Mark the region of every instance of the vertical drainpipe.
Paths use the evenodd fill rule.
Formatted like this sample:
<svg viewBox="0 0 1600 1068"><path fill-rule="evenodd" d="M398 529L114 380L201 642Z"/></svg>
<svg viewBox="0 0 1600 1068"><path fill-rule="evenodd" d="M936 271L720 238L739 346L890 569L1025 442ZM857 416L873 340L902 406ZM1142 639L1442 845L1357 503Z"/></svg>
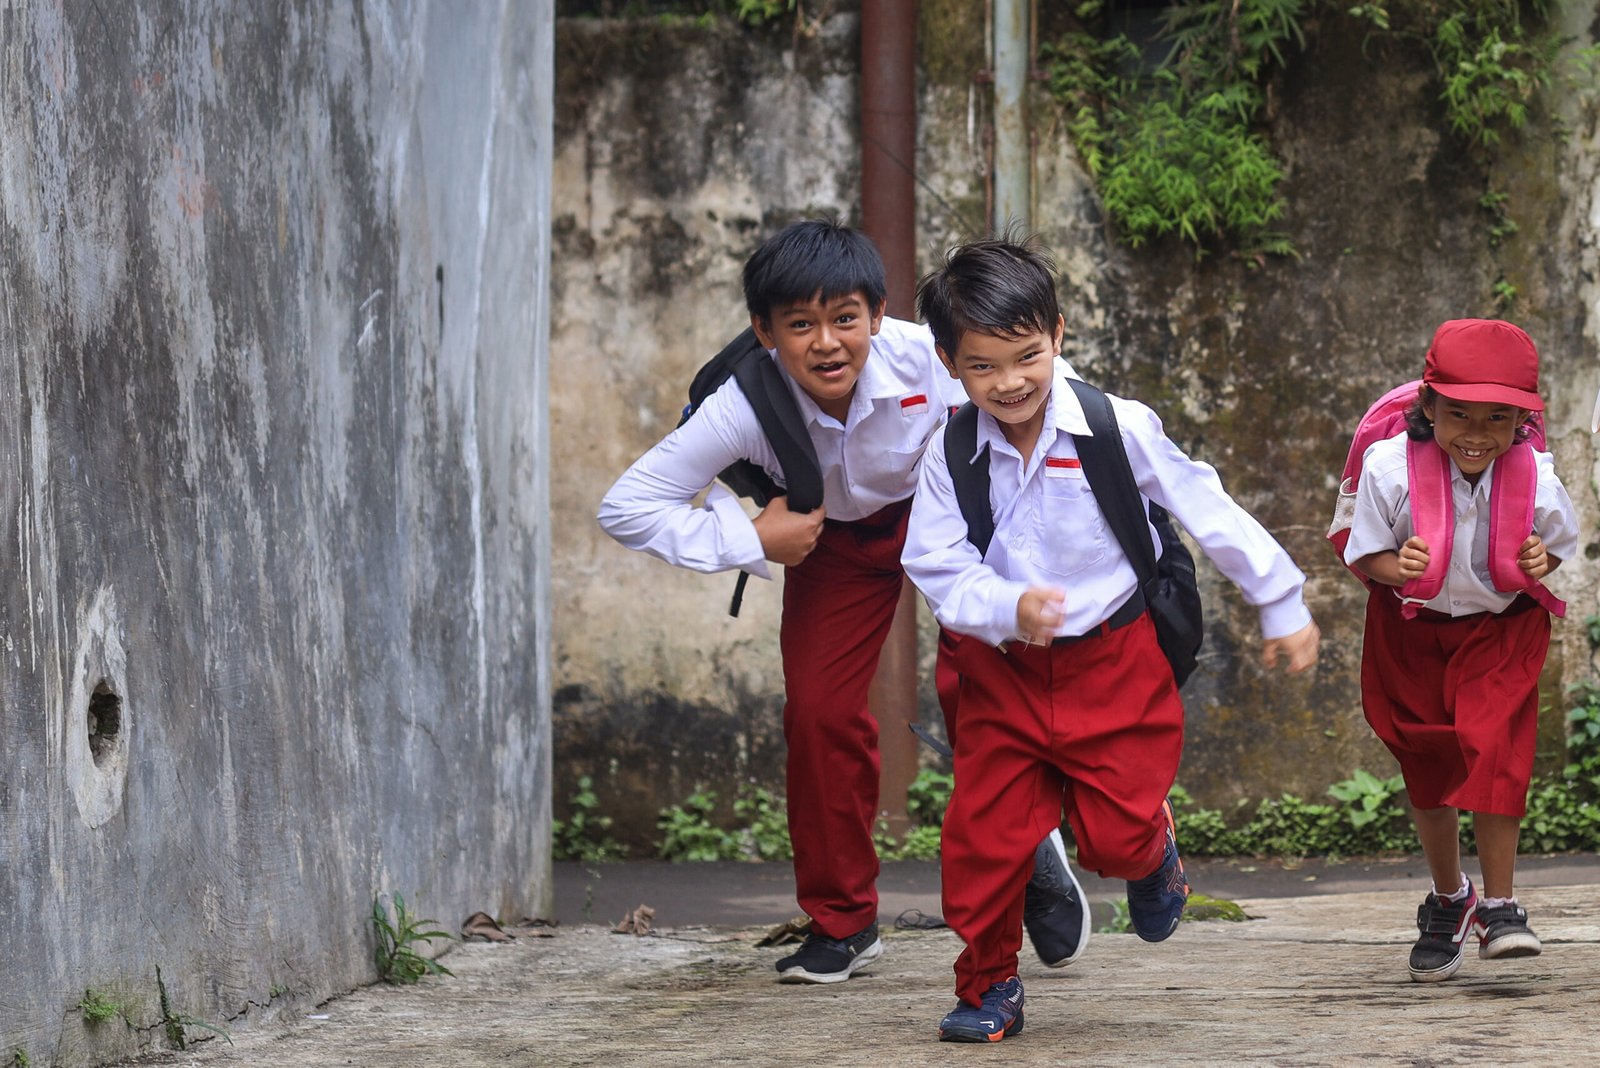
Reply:
<svg viewBox="0 0 1600 1068"><path fill-rule="evenodd" d="M1030 28L1031 0L993 0L994 141L992 226L998 232L1012 221L1028 227L1031 213L1031 155L1026 112L1026 89L1031 66Z"/></svg>
<svg viewBox="0 0 1600 1068"><path fill-rule="evenodd" d="M861 5L860 129L862 149L862 227L879 248L886 268L888 315L914 320L915 251L916 52L917 0L869 0ZM907 789L917 772L916 740L908 726L917 719L917 601L914 590L907 581L869 693L869 706L880 724L880 810L889 830L898 836L908 828Z"/></svg>
<svg viewBox="0 0 1600 1068"><path fill-rule="evenodd" d="M888 312L898 318L914 319L915 245L916 60L917 0L873 0L862 4L860 102L862 154L862 227L877 245L884 260L888 281Z"/></svg>

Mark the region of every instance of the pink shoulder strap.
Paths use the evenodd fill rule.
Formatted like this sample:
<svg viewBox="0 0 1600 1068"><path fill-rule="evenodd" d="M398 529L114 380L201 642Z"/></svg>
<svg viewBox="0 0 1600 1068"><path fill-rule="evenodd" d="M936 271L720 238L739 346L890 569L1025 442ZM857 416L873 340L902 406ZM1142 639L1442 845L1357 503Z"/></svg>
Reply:
<svg viewBox="0 0 1600 1068"><path fill-rule="evenodd" d="M1454 521L1450 466L1445 452L1433 442L1407 439L1407 469L1412 529L1428 546L1429 562L1423 575L1404 584L1400 592L1403 602L1402 615L1409 619L1416 615L1417 608L1441 593L1453 550Z"/></svg>
<svg viewBox="0 0 1600 1068"><path fill-rule="evenodd" d="M1532 447L1520 442L1495 462L1490 498L1489 570L1494 587L1504 592L1524 592L1557 617L1565 616L1565 604L1540 583L1530 578L1516 563L1521 546L1533 529L1538 466ZM1403 617L1414 618L1419 606L1441 593L1451 558L1455 521L1451 491L1451 470L1446 454L1431 442L1411 440L1407 442L1407 466L1413 531L1429 545L1429 565L1423 575L1406 583L1401 590Z"/></svg>
<svg viewBox="0 0 1600 1068"><path fill-rule="evenodd" d="M1520 442L1495 461L1490 497L1489 569L1494 586L1504 592L1517 591L1526 593L1554 616L1563 618L1567 607L1541 583L1531 578L1516 564L1521 547L1534 527L1537 480L1537 460L1533 447Z"/></svg>

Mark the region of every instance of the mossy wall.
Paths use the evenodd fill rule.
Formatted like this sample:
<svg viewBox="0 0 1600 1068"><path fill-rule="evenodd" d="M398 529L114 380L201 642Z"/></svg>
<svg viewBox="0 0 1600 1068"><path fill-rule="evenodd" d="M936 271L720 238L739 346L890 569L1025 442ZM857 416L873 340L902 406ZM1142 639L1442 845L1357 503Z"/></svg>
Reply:
<svg viewBox="0 0 1600 1068"><path fill-rule="evenodd" d="M1576 96L1558 94L1570 137L1555 139L1548 115L1504 151L1491 176L1446 132L1426 56L1399 46L1375 52L1356 24L1336 17L1307 24L1307 49L1271 87L1268 136L1287 163L1285 229L1301 255L1259 265L1218 248L1202 258L1175 242L1131 250L1117 244L1049 100L1034 100L1036 227L1059 256L1070 358L1091 381L1154 405L1179 445L1218 468L1228 489L1275 533L1309 574L1308 599L1324 634L1323 661L1312 676L1292 680L1261 667L1255 614L1208 564L1201 569L1209 632L1201 669L1185 691L1189 731L1180 781L1208 805L1293 791L1312 798L1359 766L1388 775L1394 766L1361 719L1357 681L1364 594L1323 541L1350 430L1368 403L1392 385L1418 375L1433 327L1446 318L1495 314L1489 288L1503 273L1522 290L1514 316L1542 347L1552 446L1588 530L1598 510L1587 412L1597 387L1593 210L1598 157L1592 119ZM738 621L725 615L733 577L689 575L611 544L592 521L600 497L622 468L675 424L691 372L744 322L737 270L759 239L790 219L823 211L857 219L856 82L859 46L853 16L836 16L796 31L569 20L559 22L553 333L557 815L581 773L594 775L602 808L618 817L622 838L648 843L656 811L703 782L731 795L741 781L782 788L781 677L775 637L779 590L757 582ZM985 229L988 107L981 5L931 0L922 4L917 236L923 268L953 242ZM1541 760L1559 760L1562 687L1592 670L1582 619L1597 609L1594 541L1551 582L1572 605L1550 657ZM1493 248L1478 200L1490 180L1511 191L1522 232ZM923 686L924 719L938 720L930 685Z"/></svg>

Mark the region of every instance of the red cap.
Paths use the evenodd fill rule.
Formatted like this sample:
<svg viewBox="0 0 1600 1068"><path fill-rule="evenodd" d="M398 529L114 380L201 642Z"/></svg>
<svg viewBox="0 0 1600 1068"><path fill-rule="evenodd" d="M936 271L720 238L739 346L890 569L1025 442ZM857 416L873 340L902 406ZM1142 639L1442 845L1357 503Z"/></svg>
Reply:
<svg viewBox="0 0 1600 1068"><path fill-rule="evenodd" d="M1423 382L1441 395L1457 401L1505 404L1535 412L1544 410L1538 391L1538 354L1533 342L1521 328L1501 320L1461 319L1444 322L1437 330L1427 354Z"/></svg>

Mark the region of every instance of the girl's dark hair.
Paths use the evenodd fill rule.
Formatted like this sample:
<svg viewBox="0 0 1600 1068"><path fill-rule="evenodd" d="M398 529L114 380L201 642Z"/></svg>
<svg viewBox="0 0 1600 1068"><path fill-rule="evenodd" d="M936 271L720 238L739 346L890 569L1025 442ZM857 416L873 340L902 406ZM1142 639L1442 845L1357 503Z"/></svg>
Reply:
<svg viewBox="0 0 1600 1068"><path fill-rule="evenodd" d="M860 292L875 315L883 311L887 290L885 272L878 250L864 233L831 220L795 221L762 243L746 262L743 271L743 286L749 314L770 323L772 308L787 303L810 300L819 295L826 302Z"/></svg>
<svg viewBox="0 0 1600 1068"><path fill-rule="evenodd" d="M1430 386L1424 385L1418 396L1406 413L1406 432L1409 439L1420 441L1431 440L1434 436L1434 426L1427 416L1427 410L1440 395ZM1540 413L1529 411L1524 421L1514 431L1514 440L1520 442L1528 440L1539 425Z"/></svg>
<svg viewBox="0 0 1600 1068"><path fill-rule="evenodd" d="M1030 333L1053 334L1061 315L1055 284L1056 264L1035 236L1008 231L1003 236L983 239L954 247L946 254L943 264L919 281L916 297L918 314L928 323L937 345L954 360L961 338L971 332L1011 339Z"/></svg>

